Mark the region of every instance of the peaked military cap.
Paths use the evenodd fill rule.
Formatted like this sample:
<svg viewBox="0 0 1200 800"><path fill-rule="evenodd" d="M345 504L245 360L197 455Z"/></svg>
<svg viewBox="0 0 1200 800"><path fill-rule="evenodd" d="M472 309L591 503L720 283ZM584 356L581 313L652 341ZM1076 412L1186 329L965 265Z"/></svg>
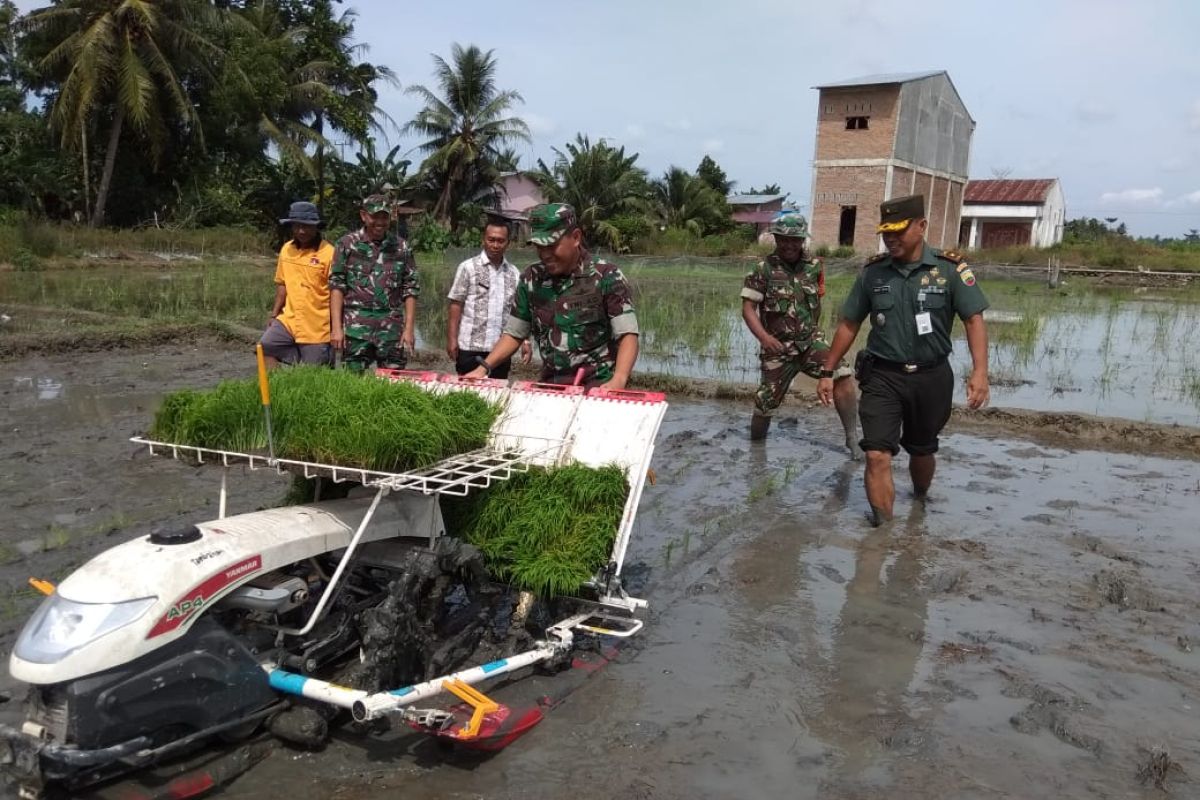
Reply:
<svg viewBox="0 0 1200 800"><path fill-rule="evenodd" d="M913 195L887 200L880 205L880 223L877 228L877 233L904 231L913 220L925 218L925 199L923 195Z"/></svg>
<svg viewBox="0 0 1200 800"><path fill-rule="evenodd" d="M369 214L374 214L382 211L391 212L391 206L387 197L381 194L372 194L364 199L362 203L362 208Z"/></svg>
<svg viewBox="0 0 1200 800"><path fill-rule="evenodd" d="M532 209L529 216L530 224L530 234L528 242L536 246L549 246L554 244L577 225L576 213L571 205L563 203L551 203L537 206Z"/></svg>

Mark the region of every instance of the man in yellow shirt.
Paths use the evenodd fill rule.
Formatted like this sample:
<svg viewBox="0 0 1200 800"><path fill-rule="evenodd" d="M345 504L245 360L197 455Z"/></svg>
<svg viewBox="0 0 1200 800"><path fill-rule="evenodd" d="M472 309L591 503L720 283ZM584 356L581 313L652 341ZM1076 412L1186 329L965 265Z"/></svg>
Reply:
<svg viewBox="0 0 1200 800"><path fill-rule="evenodd" d="M291 205L288 217L280 220L281 224L291 224L292 239L284 244L279 254L275 276L276 294L270 322L261 340L268 367L275 367L278 363L293 364L299 363L323 365L330 363L330 299L328 283L334 251L333 245L321 238L319 211L313 203L296 202Z"/></svg>

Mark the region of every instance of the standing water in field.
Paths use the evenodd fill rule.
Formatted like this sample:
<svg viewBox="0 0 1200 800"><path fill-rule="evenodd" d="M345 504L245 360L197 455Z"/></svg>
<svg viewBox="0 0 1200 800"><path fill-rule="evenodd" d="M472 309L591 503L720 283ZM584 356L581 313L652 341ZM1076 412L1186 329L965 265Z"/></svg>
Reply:
<svg viewBox="0 0 1200 800"><path fill-rule="evenodd" d="M1077 412L1147 421L1192 425L1200 424L1200 303L1148 298L1120 300L1094 296L1086 301L1058 307L997 291L987 314L990 345L991 405L1042 411ZM651 322L662 316L661 324L643 323L643 342L637 371L748 384L758 383L758 346L732 303L687 309L660 305L649 314ZM956 324L952 362L957 376L955 402L965 403L964 381L972 365L960 324ZM865 339L865 331L860 331L859 344ZM826 321L831 312L826 300Z"/></svg>

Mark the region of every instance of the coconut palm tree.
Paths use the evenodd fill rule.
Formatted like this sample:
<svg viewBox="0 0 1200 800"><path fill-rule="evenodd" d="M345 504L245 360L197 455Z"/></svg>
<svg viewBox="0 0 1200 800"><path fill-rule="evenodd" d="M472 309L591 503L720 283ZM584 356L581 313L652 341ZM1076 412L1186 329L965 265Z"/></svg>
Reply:
<svg viewBox="0 0 1200 800"><path fill-rule="evenodd" d="M319 138L314 159L319 199L325 195L325 136L326 127L361 145L368 145L372 131L383 132L385 125L396 129L395 122L378 105L378 85L383 84L398 86L398 79L389 67L358 60L368 49L366 44L352 42L357 12L353 9L347 9L335 16L331 0L318 0L311 3L302 18L305 34L303 51L317 68L315 75L328 89L312 116L311 127Z"/></svg>
<svg viewBox="0 0 1200 800"><path fill-rule="evenodd" d="M666 227L686 229L700 236L718 229L729 219L729 209L724 197L720 195L702 178L676 166L671 166L661 178L652 182L652 198L654 211L660 223Z"/></svg>
<svg viewBox="0 0 1200 800"><path fill-rule="evenodd" d="M423 85L411 85L406 92L422 99L424 106L402 131L424 137L417 149L427 156L420 170L440 187L433 209L434 216L444 225L451 225L457 207L466 199L466 189L477 190L481 184L493 186L500 175L496 165L503 146L516 142L529 142L531 137L527 124L519 117L511 115L515 105L524 101L518 92L498 89L495 81L496 61L492 50L484 51L474 45L466 47L454 43L450 63L434 54L435 76L440 95Z"/></svg>
<svg viewBox="0 0 1200 800"><path fill-rule="evenodd" d="M624 213L642 213L646 210L648 190L645 171L636 165L638 154L626 155L624 147L613 147L601 138L594 146L586 135L577 134L575 141L566 144L564 151L554 147L555 158L552 167L539 158L537 170L529 175L537 182L548 202L568 202L575 208L581 228L589 242L617 249L622 245L620 231L609 222L612 217Z"/></svg>
<svg viewBox="0 0 1200 800"><path fill-rule="evenodd" d="M84 138L89 125L104 119L109 125L103 167L91 223L102 224L117 154L126 126L147 146L150 159L157 164L174 126L182 128L185 133L202 137L200 122L180 74L187 69L201 69L217 60L219 50L206 35L217 19L212 5L202 0L65 0L30 13L21 24L39 51L35 63L43 78L58 84L49 121L65 148L74 149Z"/></svg>
<svg viewBox="0 0 1200 800"><path fill-rule="evenodd" d="M286 27L287 17L274 1L260 0L235 15L252 51L241 64L233 59L227 66L228 79L239 81L252 99L246 104L259 107L258 131L278 149L303 167L318 184L318 196L323 195L324 150L331 145L325 135L327 127L365 145L372 129L380 130L389 117L377 106L376 82L396 82L389 68L354 60L366 46L352 43L355 12L348 9L336 18L327 2L317 4L292 27ZM308 158L309 147L315 146L316 159Z"/></svg>

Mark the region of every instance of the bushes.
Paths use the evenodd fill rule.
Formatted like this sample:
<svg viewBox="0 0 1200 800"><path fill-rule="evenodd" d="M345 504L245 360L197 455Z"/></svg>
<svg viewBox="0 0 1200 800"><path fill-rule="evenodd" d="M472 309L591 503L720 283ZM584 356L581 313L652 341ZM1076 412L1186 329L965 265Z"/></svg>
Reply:
<svg viewBox="0 0 1200 800"><path fill-rule="evenodd" d="M662 231L655 231L635 242L632 247L635 252L648 255L677 255L722 256L743 254L755 244L754 226L742 225L729 233L700 236L690 230L679 228L668 228Z"/></svg>
<svg viewBox="0 0 1200 800"><path fill-rule="evenodd" d="M414 216L408 226L407 242L413 250L428 253L439 253L450 248L478 246L481 234L479 227L466 227L456 231L449 231L428 214Z"/></svg>
<svg viewBox="0 0 1200 800"><path fill-rule="evenodd" d="M853 246L845 245L840 245L833 247L826 245L820 245L813 250L812 255L822 258L851 258L855 256L856 252Z"/></svg>

